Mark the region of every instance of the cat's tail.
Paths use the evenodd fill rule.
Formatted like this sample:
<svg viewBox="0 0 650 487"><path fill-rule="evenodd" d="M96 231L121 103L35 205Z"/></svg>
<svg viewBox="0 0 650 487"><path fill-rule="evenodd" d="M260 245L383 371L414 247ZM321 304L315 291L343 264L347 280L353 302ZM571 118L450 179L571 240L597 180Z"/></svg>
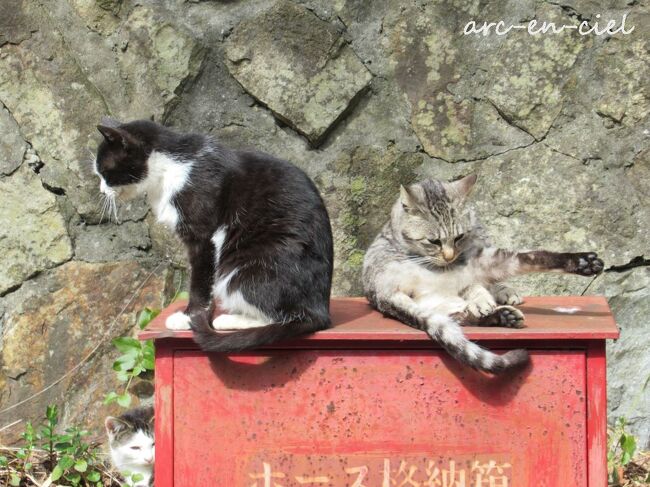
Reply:
<svg viewBox="0 0 650 487"><path fill-rule="evenodd" d="M285 323L275 323L264 326L228 332L216 332L207 320L199 320L192 323L192 329L194 333L194 340L204 352L234 352L251 349L270 344L283 340L294 338L329 328L331 322L329 316L293 321Z"/></svg>
<svg viewBox="0 0 650 487"><path fill-rule="evenodd" d="M529 362L528 352L524 349L514 349L500 355L492 352L471 341L465 336L459 323L452 317L436 313L428 318L426 332L435 340L451 355L459 361L473 368L494 374L502 373L506 370L523 366Z"/></svg>
<svg viewBox="0 0 650 487"><path fill-rule="evenodd" d="M395 306L384 306L379 307L381 312L413 327L424 331L434 340L440 344L451 356L460 362L473 368L493 374L498 374L507 370L524 366L529 362L529 356L527 351L523 349L511 350L503 354L496 354L470 341L464 334L458 318L438 313L434 313L424 317L415 316L408 312Z"/></svg>

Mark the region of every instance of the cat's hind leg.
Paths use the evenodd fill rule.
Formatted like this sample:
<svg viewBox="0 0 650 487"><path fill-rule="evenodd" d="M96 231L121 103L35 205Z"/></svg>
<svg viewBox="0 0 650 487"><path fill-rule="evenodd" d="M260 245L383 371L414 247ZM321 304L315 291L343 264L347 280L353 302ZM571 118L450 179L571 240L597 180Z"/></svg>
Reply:
<svg viewBox="0 0 650 487"><path fill-rule="evenodd" d="M519 295L516 290L504 283L496 283L490 287L491 294L495 299L497 304L504 305L509 305L513 306L518 305L523 303L523 299Z"/></svg>
<svg viewBox="0 0 650 487"><path fill-rule="evenodd" d="M522 366L528 362L528 353L524 350L511 350L501 355L493 353L468 340L463 333L461 326L469 323L465 323L468 313L460 311L466 308L467 303L459 297L430 295L420 298L416 301L406 293L398 291L392 294L374 296L373 303L379 311L401 321L406 324L424 331L434 340L438 342L451 356L463 363L477 369L496 374L510 368ZM447 313L452 310L451 316Z"/></svg>
<svg viewBox="0 0 650 487"><path fill-rule="evenodd" d="M238 330L262 327L270 324L256 317L252 317L241 314L222 314L215 318L212 323L212 327L216 330Z"/></svg>

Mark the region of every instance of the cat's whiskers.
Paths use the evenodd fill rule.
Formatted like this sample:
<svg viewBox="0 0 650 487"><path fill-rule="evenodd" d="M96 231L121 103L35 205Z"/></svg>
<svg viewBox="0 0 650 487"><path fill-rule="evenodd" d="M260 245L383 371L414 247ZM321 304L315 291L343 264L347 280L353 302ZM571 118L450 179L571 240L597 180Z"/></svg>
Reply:
<svg viewBox="0 0 650 487"><path fill-rule="evenodd" d="M108 205L108 201L106 197L103 193L100 193L101 201L101 211L99 220L99 224L101 224L105 213L107 209Z"/></svg>
<svg viewBox="0 0 650 487"><path fill-rule="evenodd" d="M108 217L108 221L110 222L113 216L116 223L120 223L118 216L116 197L117 199L117 195L114 190L109 192L103 193L99 193L103 199L102 207L102 211L100 217L100 225L102 221L105 213Z"/></svg>

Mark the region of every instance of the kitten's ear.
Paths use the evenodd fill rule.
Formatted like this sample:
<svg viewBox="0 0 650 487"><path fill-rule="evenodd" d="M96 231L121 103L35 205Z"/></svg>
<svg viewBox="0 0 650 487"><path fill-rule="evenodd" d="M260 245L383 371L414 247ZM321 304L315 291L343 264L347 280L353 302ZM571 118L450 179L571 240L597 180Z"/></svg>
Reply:
<svg viewBox="0 0 650 487"><path fill-rule="evenodd" d="M102 134L107 142L113 144L119 143L125 148L136 143L135 139L127 132L124 130L116 127L112 127L104 125L98 125L97 127L98 131Z"/></svg>
<svg viewBox="0 0 650 487"><path fill-rule="evenodd" d="M412 188L406 187L400 184L400 201L404 208L412 209L416 208L418 203L418 199Z"/></svg>
<svg viewBox="0 0 650 487"><path fill-rule="evenodd" d="M109 437L112 438L120 432L127 428L129 426L125 422L115 417L110 416L105 419L105 425L106 431Z"/></svg>
<svg viewBox="0 0 650 487"><path fill-rule="evenodd" d="M450 199L462 202L469 196L477 180L477 174L471 174L461 179L445 184L445 191Z"/></svg>

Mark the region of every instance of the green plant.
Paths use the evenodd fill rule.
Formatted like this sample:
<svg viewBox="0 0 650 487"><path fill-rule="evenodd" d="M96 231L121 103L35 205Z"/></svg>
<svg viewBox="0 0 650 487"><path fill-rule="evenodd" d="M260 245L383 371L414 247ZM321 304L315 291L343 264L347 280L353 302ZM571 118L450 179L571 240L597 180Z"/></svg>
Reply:
<svg viewBox="0 0 650 487"><path fill-rule="evenodd" d="M55 445L58 440L58 436L55 432L55 428L58 422L58 409L56 405L48 405L46 409L46 422L40 428L38 433L41 444L48 456L47 461L49 469L52 469L56 463L57 453Z"/></svg>
<svg viewBox="0 0 650 487"><path fill-rule="evenodd" d="M122 407L127 408L131 405L132 397L129 391L133 379L154 370L154 362L155 352L153 341L149 340L143 342L131 337L117 337L111 343L122 353L112 365L119 381L126 384L121 392L111 391L104 397L104 405L116 402ZM138 315L137 324L140 330L145 329L152 320L160 313L161 309L145 307ZM176 291L170 302L174 302L178 300L188 300L189 294L185 291Z"/></svg>
<svg viewBox="0 0 650 487"><path fill-rule="evenodd" d="M124 388L121 393L113 391L109 392L105 397L104 404L109 404L116 401L121 407L128 408L132 401L132 397L129 391L129 387L134 379L149 371L153 371L154 367L154 358L155 352L153 341L149 340L143 342L131 337L119 337L112 340L113 345L123 354L113 363L113 368L119 381L125 383ZM159 309L146 308L140 312L137 322L139 328L143 329L160 313Z"/></svg>
<svg viewBox="0 0 650 487"><path fill-rule="evenodd" d="M32 468L32 456L36 445L35 444L36 437L33 426L30 422L27 422L24 431L21 436L25 443L17 450L16 455L20 465L17 472L12 472L9 481L9 485L14 486L19 486L28 473Z"/></svg>
<svg viewBox="0 0 650 487"><path fill-rule="evenodd" d="M52 469L51 480L55 482L62 479L74 486L94 486L101 487L101 472L93 466L100 463L97 449L84 440L90 433L77 427L73 427L66 429L64 434L57 434L53 431L58 422L58 409L54 406L48 406L46 413L47 423L41 427L39 435L42 441L42 446L48 455L48 460L53 463L58 457L58 460Z"/></svg>
<svg viewBox="0 0 650 487"><path fill-rule="evenodd" d="M121 474L124 479L127 483L127 485L134 485L138 482L142 481L145 477L141 474L137 473L125 472L121 472Z"/></svg>
<svg viewBox="0 0 650 487"><path fill-rule="evenodd" d="M21 487L41 485L47 478L56 485L72 487L101 487L105 485L104 480L112 481L110 475L102 475L107 470L100 458L101 454L97 446L87 440L88 432L77 427L68 428L62 433L57 433L56 428L58 424L58 408L54 405L49 405L46 410L45 419L39 424L34 426L27 422L22 436L22 443L16 448L5 448L0 458L0 484L15 487Z"/></svg>
<svg viewBox="0 0 650 487"><path fill-rule="evenodd" d="M619 417L615 422L613 426L608 433L609 438L608 457L608 462L609 480L611 485L620 485L624 468L633 459L637 447L636 442L636 438L626 430L627 422L624 417Z"/></svg>

